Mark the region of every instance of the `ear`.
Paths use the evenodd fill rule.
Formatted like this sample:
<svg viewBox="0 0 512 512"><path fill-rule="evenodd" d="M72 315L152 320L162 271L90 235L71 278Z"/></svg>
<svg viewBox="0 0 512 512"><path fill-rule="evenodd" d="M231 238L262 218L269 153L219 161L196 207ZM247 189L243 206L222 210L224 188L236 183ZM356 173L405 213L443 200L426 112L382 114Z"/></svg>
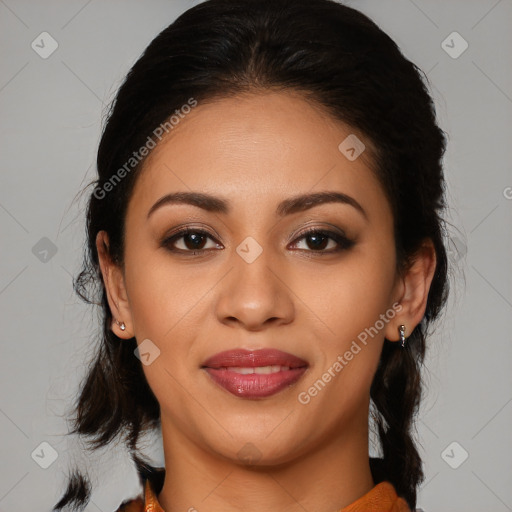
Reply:
<svg viewBox="0 0 512 512"><path fill-rule="evenodd" d="M405 326L405 337L409 336L417 325L421 322L425 313L430 286L435 272L436 264L436 254L434 245L431 239L427 238L423 242L413 257L412 262L404 275L399 278L396 295L395 293L396 300L402 307L395 317L393 322L388 322L385 332L385 337L390 341L399 341L399 335L398 326L402 324Z"/></svg>
<svg viewBox="0 0 512 512"><path fill-rule="evenodd" d="M134 336L133 325L122 269L112 261L110 254L108 234L104 230L97 233L96 244L101 272L107 295L109 305L113 318L111 328L118 338L129 339ZM121 330L120 326L116 322L116 320L125 324L125 330Z"/></svg>

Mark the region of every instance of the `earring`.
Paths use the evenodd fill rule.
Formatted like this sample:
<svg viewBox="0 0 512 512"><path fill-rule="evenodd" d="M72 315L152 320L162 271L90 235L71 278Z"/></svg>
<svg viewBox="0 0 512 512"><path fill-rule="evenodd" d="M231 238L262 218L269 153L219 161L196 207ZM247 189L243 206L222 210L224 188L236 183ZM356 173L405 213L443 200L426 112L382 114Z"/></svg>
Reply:
<svg viewBox="0 0 512 512"><path fill-rule="evenodd" d="M400 338L401 343L401 347L404 348L405 346L405 339L406 341L405 334L405 324L404 326L403 324L398 327Z"/></svg>
<svg viewBox="0 0 512 512"><path fill-rule="evenodd" d="M125 323L123 322L120 323L117 319L116 321L116 324L119 326L122 331L124 331L126 328Z"/></svg>

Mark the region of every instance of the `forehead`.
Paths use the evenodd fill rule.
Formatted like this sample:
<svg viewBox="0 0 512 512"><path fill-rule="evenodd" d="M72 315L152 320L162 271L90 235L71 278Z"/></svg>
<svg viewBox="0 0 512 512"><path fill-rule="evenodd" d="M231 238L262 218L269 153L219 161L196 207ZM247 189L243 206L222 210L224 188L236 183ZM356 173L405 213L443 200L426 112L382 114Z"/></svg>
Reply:
<svg viewBox="0 0 512 512"><path fill-rule="evenodd" d="M157 146L148 157L138 178L132 198L133 207L148 209L163 194L174 191L199 191L229 197L231 202L241 207L251 204L265 205L278 202L287 196L320 190L336 190L353 196L369 207L386 208L383 191L372 169L372 145L364 136L328 115L326 111L296 93L282 92L267 92L239 95L198 104ZM365 150L354 160L354 152L345 153L356 141L364 142ZM356 146L355 150L360 151L363 146Z"/></svg>

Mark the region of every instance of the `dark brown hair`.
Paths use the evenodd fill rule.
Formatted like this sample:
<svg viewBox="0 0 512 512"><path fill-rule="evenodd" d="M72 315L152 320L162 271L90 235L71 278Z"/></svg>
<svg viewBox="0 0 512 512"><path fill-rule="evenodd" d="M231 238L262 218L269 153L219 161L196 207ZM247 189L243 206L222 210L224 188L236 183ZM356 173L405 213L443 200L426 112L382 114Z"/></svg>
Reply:
<svg viewBox="0 0 512 512"><path fill-rule="evenodd" d="M370 460L375 481L389 480L414 510L417 488L423 479L422 462L412 436L413 419L421 398L421 374L427 330L446 302L448 292L446 251L443 243L444 225L441 214L445 206L442 161L446 137L437 124L433 102L427 88L428 79L415 64L406 59L392 39L364 14L331 0L209 0L186 11L154 39L128 73L113 102L103 132L97 156L98 176L87 207L87 246L83 269L74 282L76 291L84 300L101 306L102 335L74 405L73 433L86 437L92 450L104 446L120 436L136 464L142 483L146 477L161 485L163 473L150 465L136 446L141 433L159 428L161 410L145 378L140 360L133 355L137 340L121 341L111 330L112 318L99 268L95 240L100 229L109 234L111 259L122 265L125 212L141 165L137 165L104 196L105 186L154 130L192 97L199 102L260 89L299 91L332 115L362 133L376 149L374 170L389 200L394 215L396 252L400 271L405 270L422 242L429 237L435 246L437 265L429 293L425 317L409 336L405 349L386 340L371 388L371 400L383 457ZM82 511L90 497L90 481L78 469L70 475L67 490L53 510L60 510L66 505Z"/></svg>

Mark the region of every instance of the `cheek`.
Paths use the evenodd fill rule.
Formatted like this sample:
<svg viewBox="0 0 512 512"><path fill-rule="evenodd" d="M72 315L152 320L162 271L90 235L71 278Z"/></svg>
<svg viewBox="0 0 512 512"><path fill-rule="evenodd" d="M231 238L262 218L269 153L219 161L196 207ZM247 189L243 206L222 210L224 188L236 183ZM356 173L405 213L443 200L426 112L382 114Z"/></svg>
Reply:
<svg viewBox="0 0 512 512"><path fill-rule="evenodd" d="M164 275L161 267L147 264L147 260L138 262L135 254L132 258L127 258L126 265L126 276L127 290L136 338L146 337L157 338L159 330L166 322L165 311L172 312L174 308L169 308L166 295L172 297L172 276Z"/></svg>
<svg viewBox="0 0 512 512"><path fill-rule="evenodd" d="M199 296L194 283L179 265L173 264L170 257L166 255L164 249L152 247L147 240L140 240L134 236L131 240L127 237L125 264L125 271L126 285L135 333L138 340L146 338L154 339L158 345L165 341L166 334L170 334L173 327L192 308L194 296L196 301Z"/></svg>
<svg viewBox="0 0 512 512"><path fill-rule="evenodd" d="M191 267L188 272L183 270L183 266L174 264L163 251L146 251L141 250L132 252L125 262L127 288L135 336L139 345L148 338L160 351L157 358L150 365L142 365L145 376L159 403L166 404L171 396L174 404L179 404L184 410L187 397L179 383L184 379L183 371L190 369L195 356L192 341L197 338L201 325L201 298L211 286L200 277L201 273L193 271Z"/></svg>
<svg viewBox="0 0 512 512"><path fill-rule="evenodd" d="M394 274L392 257L374 257L375 252L367 249L362 249L354 252L339 264L328 268L316 270L314 279L304 277L312 273L301 273L302 289L298 294L304 301L325 323L330 333L330 337L340 350L346 342L356 338L360 332L374 325L379 318L390 306L389 301L392 291Z"/></svg>
<svg viewBox="0 0 512 512"><path fill-rule="evenodd" d="M381 315L389 322L395 315L395 310L391 309L389 301L392 289L394 274L394 261L392 251L378 251L376 247L366 247L354 252L341 263L324 271L315 273L314 286L308 286L304 280L303 289L297 293L308 307L318 315L327 328L323 329L317 349L317 364L308 383L312 386L318 379L329 381L327 393L322 392L325 399L341 400L347 409L358 406L363 396L368 393L378 362L384 338L384 329L387 324Z"/></svg>

